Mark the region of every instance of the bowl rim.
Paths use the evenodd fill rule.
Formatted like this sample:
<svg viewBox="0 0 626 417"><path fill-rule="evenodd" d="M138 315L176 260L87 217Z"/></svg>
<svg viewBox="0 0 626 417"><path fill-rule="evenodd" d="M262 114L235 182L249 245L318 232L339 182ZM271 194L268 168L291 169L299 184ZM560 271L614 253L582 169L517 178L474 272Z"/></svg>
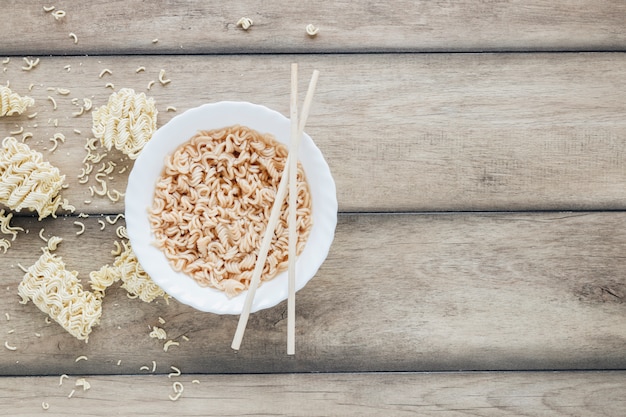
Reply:
<svg viewBox="0 0 626 417"><path fill-rule="evenodd" d="M265 106L243 101L220 101L200 105L175 116L156 131L137 158L129 175L125 198L125 218L130 244L141 266L155 282L169 295L181 302L202 311L220 314L241 314L247 290L232 298L228 298L222 291L207 287L201 287L188 275L172 270L163 252L151 244L153 236L148 220L147 208L151 205L156 180L162 171L164 158L189 139L199 130L209 130L239 124L264 133L271 133L277 141L289 146L290 120L280 113ZM298 155L308 181L312 200L313 225L306 246L296 262L296 291L302 289L315 275L328 254L335 232L338 208L335 184L328 165L319 149L308 134L304 133ZM251 312L274 306L287 298L287 271L258 286Z"/></svg>

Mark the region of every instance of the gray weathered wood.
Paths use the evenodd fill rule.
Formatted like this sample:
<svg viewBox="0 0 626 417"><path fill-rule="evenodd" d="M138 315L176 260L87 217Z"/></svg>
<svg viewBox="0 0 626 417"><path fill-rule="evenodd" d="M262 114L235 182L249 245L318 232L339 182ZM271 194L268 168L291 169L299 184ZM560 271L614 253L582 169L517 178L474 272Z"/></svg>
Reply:
<svg viewBox="0 0 626 417"><path fill-rule="evenodd" d="M87 392L74 385L84 375L71 374L59 387L59 376L28 378L11 377L0 379L0 409L5 415L18 416L35 415L60 416L89 414L93 416L128 415L237 416L242 415L267 416L378 416L383 415L406 416L410 415L463 417L472 416L586 416L621 417L625 408L626 376L625 372L603 372L448 373L418 374L406 373L360 374L186 375L169 379L165 376L87 376L86 381L92 386ZM183 384L184 390L178 401L172 402L168 396L174 395L172 384L177 381ZM44 414L42 407L44 401L49 408ZM72 398L67 398L73 389Z"/></svg>
<svg viewBox="0 0 626 417"><path fill-rule="evenodd" d="M29 73L20 69L24 63L14 57L0 74L0 81L9 80L15 91L26 95L32 82L37 118L16 117L0 118L0 138L22 125L36 136L27 143L40 150L66 173L71 187L65 193L80 211L95 213L121 212L124 204L89 196L87 185L78 184L84 144L92 125L90 114L72 118L77 108L70 99L92 97L95 107L105 104L112 90L104 85L111 82L115 88L132 87L157 99L160 126L174 115L202 103L224 100L244 100L263 104L288 115L289 62L301 62L301 91L305 91L308 76L315 67L322 72L307 129L324 154L336 179L340 211L394 211L624 209L626 200L626 90L620 87L626 77L626 53L604 53L596 54L454 54L279 56L210 56L68 57L42 58L40 65ZM52 156L46 149L54 132L63 132L68 138ZM162 68L172 83L146 90L149 80L156 80ZM128 172L115 175L110 187L124 191ZM62 97L49 87L69 88L72 94ZM53 111L48 95L57 99L58 109ZM114 74L98 77L104 68L110 68ZM176 106L177 113L165 111L168 106ZM139 66L146 66L146 72L135 73Z"/></svg>
<svg viewBox="0 0 626 417"><path fill-rule="evenodd" d="M95 215L84 220L88 231L79 237L70 219L47 220L39 224L22 217L16 221L31 231L20 235L6 255L0 256L0 304L11 320L0 319L0 333L17 351L1 350L0 375L64 374L134 374L155 359L164 371L174 364L187 373L214 373L463 370L623 369L626 365L626 286L623 279L626 213L601 213L342 215L330 255L314 279L297 296L297 355L286 356L286 303L252 315L239 354L229 349L238 318L201 313L174 301L147 304L127 298L124 289L111 288L104 302L102 323L91 335L88 345L73 338L55 324L44 324L44 316L33 304L19 305L16 289L22 275L16 263L28 266L36 259L42 242L37 235L41 226L45 234L66 237L57 253L82 277L112 259L114 226L100 231ZM163 342L149 337L151 326L160 326L180 345L163 352ZM87 355L90 360L73 363L79 355Z"/></svg>
<svg viewBox="0 0 626 417"><path fill-rule="evenodd" d="M58 21L43 11L41 1L4 0L3 5L3 23L0 27L0 54L102 54L207 53L417 51L537 51L624 50L626 45L625 6L621 0L586 0L570 1L532 0L525 1L505 0L420 1L400 0L389 2L369 0L356 3L343 1L325 0L315 2L251 1L226 2L220 1L191 2L178 0L161 3L121 0L79 3L64 1L50 2L67 15ZM236 26L237 21L243 16L253 18L254 26L246 32ZM305 25L314 23L321 30L313 40L305 34ZM77 44L68 36L71 31L78 36Z"/></svg>

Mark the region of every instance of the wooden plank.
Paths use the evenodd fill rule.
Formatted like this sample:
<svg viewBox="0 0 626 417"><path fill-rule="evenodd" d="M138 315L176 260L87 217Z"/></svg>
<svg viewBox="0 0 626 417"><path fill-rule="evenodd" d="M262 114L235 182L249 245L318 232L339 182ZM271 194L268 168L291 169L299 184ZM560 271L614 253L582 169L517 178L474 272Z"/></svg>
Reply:
<svg viewBox="0 0 626 417"><path fill-rule="evenodd" d="M15 91L26 95L31 84L37 118L29 119L25 116L0 119L0 138L22 126L36 136L28 142L66 172L70 186L66 194L79 210L94 213L114 213L123 211L123 203L113 204L105 198L91 198L87 186L98 183L79 184L77 179L85 153L83 147L91 128L91 114L72 117L77 108L70 99L92 98L95 107L105 104L112 90L104 86L110 82L115 88L132 87L157 99L160 126L175 114L209 101L242 100L261 103L288 115L289 62L300 61L302 77L301 92L307 88L305 75L317 67L322 72L307 129L325 155L337 183L340 211L587 210L626 209L626 118L626 91L618 87L626 77L626 53L591 54L408 54L402 55L242 56L64 57L42 58L38 67L28 72L19 69L24 63L14 57L0 74L0 83L9 80ZM53 155L44 150L54 132L63 132L68 138ZM149 81L157 79L161 68L172 83L146 90ZM110 187L125 190L127 173L114 176ZM63 97L47 88L70 88L71 94ZM54 112L48 96L55 97L59 108ZM107 67L114 73L98 76ZM146 72L135 73L139 66L146 66ZM176 113L166 111L168 106L176 106ZM120 154L109 158L119 162ZM118 168L128 165L128 161L119 163Z"/></svg>
<svg viewBox="0 0 626 417"><path fill-rule="evenodd" d="M99 3L79 4L68 1L53 2L57 9L65 11L67 16L58 20L42 9L42 3L34 0L6 0L3 9L3 24L0 28L0 54L115 54L304 52L425 51L555 51L625 50L626 38L624 19L626 7L621 0L586 0L570 1L530 0L522 3L514 0L481 1L469 0L436 2L403 0L384 2L369 0L354 4L343 1L323 0L314 3L298 2L287 5L280 0L228 2L206 1L201 2L171 1L157 6L149 2L116 0ZM243 16L252 18L255 24L247 32L236 26L238 21ZM311 23L319 27L319 34L313 39L306 35L305 26ZM77 34L78 44L69 37L69 32Z"/></svg>
<svg viewBox="0 0 626 417"><path fill-rule="evenodd" d="M36 221L21 217L15 222L31 231L20 234L7 254L0 256L0 318L0 333L15 351L4 350L0 357L0 375L133 374L157 361L159 372L168 372L172 364L186 373L243 373L369 371L598 369L625 369L626 285L623 278L626 212L598 212L590 213L342 215L330 255L314 279L297 296L296 357L286 356L286 302L252 315L238 355L229 348L239 317L201 313L174 301L146 303L128 299L124 290L115 286L106 294L101 325L93 331L88 344L74 339L55 324L44 324L44 316L33 304L19 305L16 289L22 275L16 264L28 266L37 258L42 242L37 235L42 226L45 234L66 237L57 253L82 277L112 260L107 251L113 248L114 226L101 231L95 216L84 219L88 232L78 237L70 219ZM180 345L163 351L164 341L148 337L153 326L159 326ZM82 354L90 360L74 362Z"/></svg>
<svg viewBox="0 0 626 417"><path fill-rule="evenodd" d="M308 416L331 415L353 416L408 415L438 416L443 413L451 417L540 415L551 416L622 416L625 405L626 372L482 373L445 373L423 374L401 373L369 374L215 375L184 375L170 380L165 376L86 376L91 387L87 392L74 385L82 376L72 375L59 386L59 377L0 378L0 384L3 400L0 404L0 411L12 416L33 415L43 412L42 402L49 407L45 414L51 416L83 415L98 416L146 414L155 415L220 416L248 415L263 416ZM176 381L183 383L184 392L176 402L171 401L167 396L174 395L172 385ZM71 390L76 390L71 399L67 398Z"/></svg>

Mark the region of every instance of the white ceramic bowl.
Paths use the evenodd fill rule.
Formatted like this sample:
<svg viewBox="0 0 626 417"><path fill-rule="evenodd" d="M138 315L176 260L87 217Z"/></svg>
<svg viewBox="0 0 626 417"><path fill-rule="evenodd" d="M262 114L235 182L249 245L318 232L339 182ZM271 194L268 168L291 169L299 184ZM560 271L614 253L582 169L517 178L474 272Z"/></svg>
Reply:
<svg viewBox="0 0 626 417"><path fill-rule="evenodd" d="M227 101L207 104L185 111L160 128L146 145L137 159L130 174L125 199L125 211L127 230L131 245L142 267L164 291L181 302L202 311L220 314L239 314L242 310L247 291L229 299L222 291L200 286L188 275L173 270L163 252L152 244L154 237L148 220L148 208L152 206L155 184L162 172L166 155L171 154L178 146L187 141L199 130L210 130L237 124L243 125L263 133L270 133L279 141L288 146L290 138L290 120L281 114L266 107L245 102L232 102ZM326 257L333 239L337 217L336 188L328 166L321 153L309 136L304 134L299 151L299 159L304 169L311 193L313 224L307 243L296 264L296 290L300 289L314 276ZM258 286L251 312L271 307L286 299L288 294L287 273L285 272Z"/></svg>

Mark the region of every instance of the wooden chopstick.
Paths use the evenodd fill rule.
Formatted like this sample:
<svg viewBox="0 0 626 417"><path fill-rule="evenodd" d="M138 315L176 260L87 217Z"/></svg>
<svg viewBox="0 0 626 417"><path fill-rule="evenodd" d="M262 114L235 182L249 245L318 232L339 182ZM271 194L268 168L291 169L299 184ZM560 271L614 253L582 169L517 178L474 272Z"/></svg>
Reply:
<svg viewBox="0 0 626 417"><path fill-rule="evenodd" d="M231 348L235 350L239 350L247 324L255 294L259 284L261 275L267 256L268 252L280 214L282 204L284 200L287 189L289 173L288 175L292 157L297 160L297 154L289 150L287 160L270 214L270 216L261 245L244 305L232 343ZM298 123L297 147L302 136L312 101L314 92L320 71L314 70L305 99Z"/></svg>
<svg viewBox="0 0 626 417"><path fill-rule="evenodd" d="M295 283L296 245L297 239L296 218L297 158L291 158L289 161L289 177L288 228L288 296L287 339L287 355L295 355ZM291 137L289 153L298 154L298 146L299 142L298 133L299 129L297 104L298 92L297 84L298 78L297 64L293 63L291 67L291 90L290 105Z"/></svg>

